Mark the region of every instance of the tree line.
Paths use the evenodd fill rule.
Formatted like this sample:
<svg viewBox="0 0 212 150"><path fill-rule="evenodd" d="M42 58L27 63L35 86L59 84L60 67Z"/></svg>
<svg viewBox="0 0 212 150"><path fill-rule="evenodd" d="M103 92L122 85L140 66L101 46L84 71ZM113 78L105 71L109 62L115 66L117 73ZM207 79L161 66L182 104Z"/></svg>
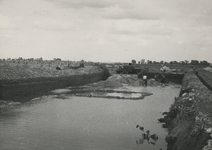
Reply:
<svg viewBox="0 0 212 150"><path fill-rule="evenodd" d="M147 60L146 62L142 61L138 61L138 64L144 64L142 63L149 64L185 64L200 65L209 65L210 63L209 62L205 60L201 61L196 60L192 60L189 62L188 60L182 61L177 62L179 61L172 61L168 62L164 61L155 61ZM133 59L131 62L133 63L131 64L136 64L136 60Z"/></svg>

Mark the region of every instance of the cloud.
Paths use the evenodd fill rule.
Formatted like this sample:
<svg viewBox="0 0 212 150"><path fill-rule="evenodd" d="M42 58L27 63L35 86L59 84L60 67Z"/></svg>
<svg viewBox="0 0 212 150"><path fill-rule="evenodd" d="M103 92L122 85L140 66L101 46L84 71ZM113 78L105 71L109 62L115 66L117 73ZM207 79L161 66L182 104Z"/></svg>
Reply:
<svg viewBox="0 0 212 150"><path fill-rule="evenodd" d="M38 28L36 29L40 29L52 31L65 31L69 30L75 26L70 22L64 21L56 21L53 19L49 19L49 18L47 19L37 20L33 22L33 27Z"/></svg>
<svg viewBox="0 0 212 150"><path fill-rule="evenodd" d="M0 24L0 28L10 29L14 29L15 27L15 25L13 23L13 19L10 17L3 15L0 14L0 18L1 22Z"/></svg>
<svg viewBox="0 0 212 150"><path fill-rule="evenodd" d="M7 38L8 37L12 37L10 36L14 35L17 30L17 28L15 24L13 23L16 21L12 21L14 20L10 17L2 15L0 15L0 22L1 20L0 25L0 35L4 36L3 37ZM1 39L1 36L0 37Z"/></svg>
<svg viewBox="0 0 212 150"><path fill-rule="evenodd" d="M162 15L156 7L153 7L151 3L145 2L135 1L131 2L123 0L115 0L117 1L109 0L105 1L95 0L85 0L87 1L81 0L43 0L49 2L50 2L62 8L79 9L83 9L84 12L86 8L91 9L92 9L93 13L93 16L98 16L103 18L104 19L127 19L140 20L159 19Z"/></svg>
<svg viewBox="0 0 212 150"><path fill-rule="evenodd" d="M74 8L76 9L87 8L85 7L90 8L104 8L109 7L114 4L112 3L108 0L108 1L92 0L85 0L87 1L83 0L44 0L44 1L56 3L56 5L57 5L64 8Z"/></svg>
<svg viewBox="0 0 212 150"><path fill-rule="evenodd" d="M141 37L148 38L151 36L155 38L156 37L162 36L166 37L168 36L172 36L174 30L172 27L163 25L160 20L133 20L133 21L129 19L121 19L123 20L118 20L114 21L114 25L109 28L109 34L120 35L137 36Z"/></svg>
<svg viewBox="0 0 212 150"><path fill-rule="evenodd" d="M141 20L155 20L160 19L160 18L162 14L153 9L149 9L149 7L144 7L140 8L134 7L133 6L126 8L128 7L122 7L122 5L119 5L117 4L110 7L104 8L104 10L103 17L107 19L124 19Z"/></svg>
<svg viewBox="0 0 212 150"><path fill-rule="evenodd" d="M145 36L143 35L148 36L153 36L151 37L160 36L169 36L173 34L173 30L169 29L159 28L152 28L144 29L140 29L136 31L134 30L135 31L131 30L122 30L115 28L111 28L109 32L109 33L114 34L130 35Z"/></svg>

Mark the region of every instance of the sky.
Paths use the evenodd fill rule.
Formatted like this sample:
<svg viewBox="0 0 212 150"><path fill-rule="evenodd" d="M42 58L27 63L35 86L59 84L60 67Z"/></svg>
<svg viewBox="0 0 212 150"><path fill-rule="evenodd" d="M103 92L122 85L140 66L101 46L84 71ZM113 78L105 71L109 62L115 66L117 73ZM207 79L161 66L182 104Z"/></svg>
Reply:
<svg viewBox="0 0 212 150"><path fill-rule="evenodd" d="M63 60L81 60L99 62L131 62L132 59L139 61L142 59L156 61L174 61L195 60L212 62L212 0L0 0L0 59L7 58L42 58L47 60L51 60L55 58L60 58Z"/></svg>

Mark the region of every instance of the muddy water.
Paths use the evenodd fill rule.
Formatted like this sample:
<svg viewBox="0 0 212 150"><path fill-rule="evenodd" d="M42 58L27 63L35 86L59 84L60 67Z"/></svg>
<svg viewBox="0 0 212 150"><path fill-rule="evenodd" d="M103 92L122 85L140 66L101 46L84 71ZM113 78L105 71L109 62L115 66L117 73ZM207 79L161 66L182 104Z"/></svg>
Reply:
<svg viewBox="0 0 212 150"><path fill-rule="evenodd" d="M67 150L71 149L78 150L94 150L126 150L130 149L137 150L153 150L166 149L166 145L165 138L166 132L157 121L157 119L162 117L162 112L167 111L174 100L174 97L178 96L179 92L179 86L173 85L172 86L162 87L124 87L132 91L151 92L153 95L146 97L142 100L122 100L112 99L96 98L76 97L69 94L64 94L62 98L52 95L36 99L26 103L12 106L7 110L1 110L0 123L0 149L6 150L6 149L37 150ZM157 134L159 138L154 145L150 143L142 138L142 132L135 126L138 124L143 126L145 131L150 129L150 134L153 133Z"/></svg>

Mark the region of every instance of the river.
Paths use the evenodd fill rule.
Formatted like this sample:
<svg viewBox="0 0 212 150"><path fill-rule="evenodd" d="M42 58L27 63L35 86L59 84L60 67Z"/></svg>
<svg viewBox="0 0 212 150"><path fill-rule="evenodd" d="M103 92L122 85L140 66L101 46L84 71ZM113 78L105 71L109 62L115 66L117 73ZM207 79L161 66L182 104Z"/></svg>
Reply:
<svg viewBox="0 0 212 150"><path fill-rule="evenodd" d="M130 89L135 91L150 92L154 95L148 96L141 100L127 100L99 98L77 97L70 94L63 94L63 97L59 97L53 94L45 96L23 103L10 106L7 108L1 108L0 125L0 149L5 150L12 149L19 150L67 150L71 149L78 150L127 150L131 149L136 150L165 150L167 146L166 147L165 137L167 133L165 129L163 129L157 119L161 118L164 111L168 111L171 105L174 101L174 97L179 96L180 86L178 85L172 85L164 87L130 87ZM155 133L160 138L156 141L148 141L142 138L142 131L135 127L137 125L143 126L145 131L150 130L150 134Z"/></svg>

